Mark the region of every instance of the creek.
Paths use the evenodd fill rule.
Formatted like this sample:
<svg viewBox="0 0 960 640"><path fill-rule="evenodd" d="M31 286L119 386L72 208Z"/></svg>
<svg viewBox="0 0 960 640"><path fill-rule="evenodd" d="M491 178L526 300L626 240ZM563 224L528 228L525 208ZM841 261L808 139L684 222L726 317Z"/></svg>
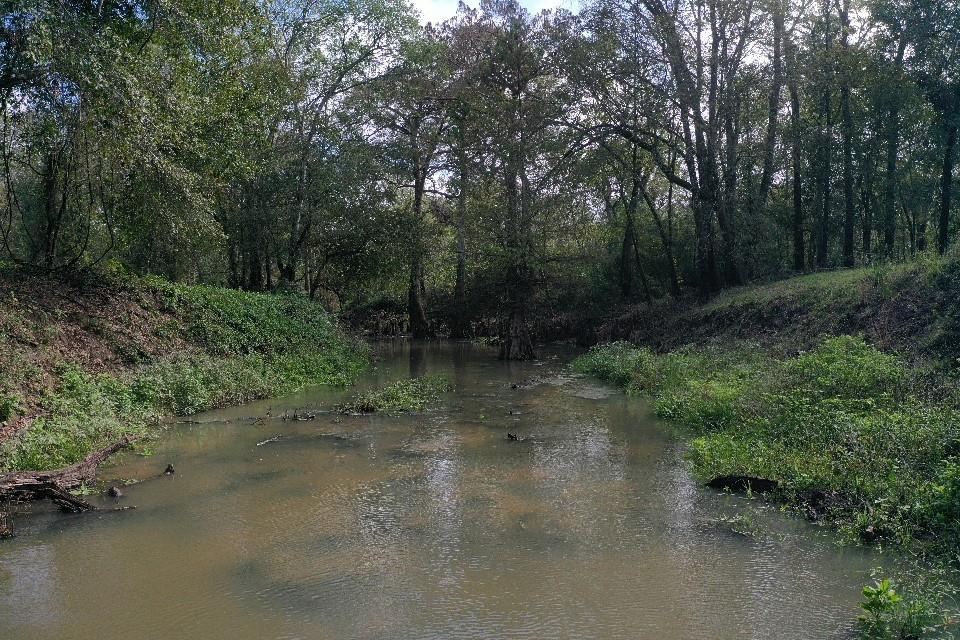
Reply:
<svg viewBox="0 0 960 640"><path fill-rule="evenodd" d="M571 353L556 349L529 363L500 362L492 348L462 343L396 343L379 345L379 363L352 389L314 388L295 395L199 415L164 432L147 458L127 451L101 470L104 479L148 479L125 487L119 502L136 510L68 516L44 510L16 517L17 538L0 543L0 638L97 640L431 638L636 638L656 640L788 640L850 637L862 586L879 557L866 550L839 546L820 529L757 499L718 493L696 483L683 460L683 443L653 415L647 403L569 372ZM358 390L426 373L446 375L455 387L438 408L417 414L344 416L330 410ZM157 477L167 463L175 465L175 476ZM115 499L92 496L100 506L113 506ZM508 431L527 440L509 441Z"/></svg>

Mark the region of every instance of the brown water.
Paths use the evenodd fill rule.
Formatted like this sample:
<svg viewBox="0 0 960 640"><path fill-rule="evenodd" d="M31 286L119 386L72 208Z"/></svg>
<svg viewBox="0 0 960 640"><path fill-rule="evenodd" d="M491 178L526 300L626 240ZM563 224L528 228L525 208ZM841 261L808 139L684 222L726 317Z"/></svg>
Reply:
<svg viewBox="0 0 960 640"><path fill-rule="evenodd" d="M198 416L199 423L172 427L147 458L128 453L102 472L106 478L149 478L173 462L178 474L129 486L121 504L138 506L132 511L71 516L49 513L17 518L18 538L0 544L0 638L129 640L421 638L639 638L655 640L847 638L873 556L837 546L813 527L752 500L718 494L695 485L682 462L682 448L652 416L646 404L569 373L564 353L531 364L501 364L487 348L437 343L426 348L387 344L379 367L360 383L372 386L424 371L445 374L457 385L439 410L404 417L318 415L311 421L282 420L283 411L326 410L348 392L325 389ZM745 512L762 533L751 537L736 533L724 520ZM527 442L508 442L507 430L531 437ZM284 438L259 447L255 444L279 433Z"/></svg>

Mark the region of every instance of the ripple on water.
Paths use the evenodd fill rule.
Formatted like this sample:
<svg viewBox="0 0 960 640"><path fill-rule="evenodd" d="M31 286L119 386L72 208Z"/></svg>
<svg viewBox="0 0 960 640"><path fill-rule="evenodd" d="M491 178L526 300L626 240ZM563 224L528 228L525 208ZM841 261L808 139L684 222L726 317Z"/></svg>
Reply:
<svg viewBox="0 0 960 640"><path fill-rule="evenodd" d="M261 415L257 422L235 420L256 411L277 415L295 406L330 407L350 392L324 390L200 417L204 424L179 425L157 443L155 459L124 456L109 473L116 478L149 477L170 460L178 475L127 487L125 504L137 504L136 512L76 518L40 516L17 523L24 536L0 545L0 637L32 640L62 637L109 640L137 637L228 639L457 638L655 638L659 640L799 640L843 637L855 615L858 591L876 557L837 548L806 525L755 502L717 494L696 485L683 462L683 449L654 419L645 404L566 372L557 359L541 365L500 362L485 348L426 344L415 369L450 376L457 388L436 411L400 416L320 416L305 423ZM408 347L396 347L364 384L386 383L411 371ZM748 510L769 534L747 537L719 524ZM526 443L507 442L506 430L530 437ZM256 443L279 434L284 438L257 448Z"/></svg>

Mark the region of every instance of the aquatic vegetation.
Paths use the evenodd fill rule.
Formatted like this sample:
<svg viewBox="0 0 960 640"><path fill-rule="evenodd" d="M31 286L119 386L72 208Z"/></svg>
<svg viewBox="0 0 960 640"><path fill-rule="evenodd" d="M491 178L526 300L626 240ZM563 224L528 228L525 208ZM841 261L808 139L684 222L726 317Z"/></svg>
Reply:
<svg viewBox="0 0 960 640"><path fill-rule="evenodd" d="M439 402L441 395L452 390L452 384L442 376L433 375L401 380L383 388L359 394L350 401L337 408L344 413L395 413L415 411L422 411Z"/></svg>

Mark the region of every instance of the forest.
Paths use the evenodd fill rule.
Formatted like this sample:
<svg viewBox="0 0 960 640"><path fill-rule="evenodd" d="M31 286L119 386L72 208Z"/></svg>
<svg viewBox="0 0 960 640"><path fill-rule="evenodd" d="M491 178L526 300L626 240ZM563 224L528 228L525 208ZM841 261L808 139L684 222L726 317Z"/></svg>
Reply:
<svg viewBox="0 0 960 640"><path fill-rule="evenodd" d="M956 637L960 630L960 231L954 176L960 124L960 0L581 0L536 11L520 0L462 2L439 23L425 20L426 0L0 0L0 637L219 638L460 637L721 638L907 640Z"/></svg>
<svg viewBox="0 0 960 640"><path fill-rule="evenodd" d="M947 252L957 228L952 193L960 109L960 9L953 0L630 0L584 2L576 13L558 9L532 15L516 2L499 0L461 8L445 23L421 25L414 10L401 0L168 1L20 0L5 2L2 29L2 257L8 262L64 277L109 263L132 272L256 291L301 290L335 312L390 310L413 337L498 335L506 358L523 359L533 355L532 318L580 309L607 308L687 295L707 298L721 289L813 271L908 260L923 252Z"/></svg>

